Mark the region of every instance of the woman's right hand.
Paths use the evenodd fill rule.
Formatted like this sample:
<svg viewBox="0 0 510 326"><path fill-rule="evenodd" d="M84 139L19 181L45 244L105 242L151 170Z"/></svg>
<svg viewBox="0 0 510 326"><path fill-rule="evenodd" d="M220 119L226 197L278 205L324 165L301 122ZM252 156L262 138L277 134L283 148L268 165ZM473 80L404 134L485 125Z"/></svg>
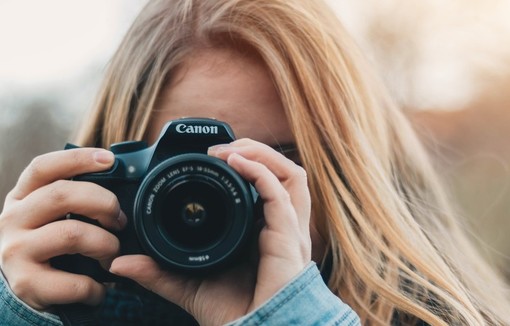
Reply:
<svg viewBox="0 0 510 326"><path fill-rule="evenodd" d="M35 158L23 172L14 188L10 191L5 200L3 211L0 215L0 267L10 287L16 296L33 308L43 310L54 304L81 303L93 305L100 303L106 290L103 285L86 276L68 273L54 268L50 265L50 259L58 255L79 253L98 260L106 268L117 255L119 250L119 240L107 230L120 230L126 225L126 217L122 211L115 195L107 189L93 183L67 180L77 175L105 170L111 167L114 161L113 153L105 150L94 148L80 148L49 153ZM68 213L78 214L97 220L103 228L77 220L63 219Z"/></svg>

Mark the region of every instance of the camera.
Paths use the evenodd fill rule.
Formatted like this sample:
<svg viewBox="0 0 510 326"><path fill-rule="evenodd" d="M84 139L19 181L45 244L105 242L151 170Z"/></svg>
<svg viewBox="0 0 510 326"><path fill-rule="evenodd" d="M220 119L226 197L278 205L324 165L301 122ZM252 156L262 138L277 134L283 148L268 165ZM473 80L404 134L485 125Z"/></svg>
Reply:
<svg viewBox="0 0 510 326"><path fill-rule="evenodd" d="M157 141L150 148L144 141L130 141L114 144L109 148L115 154L115 161L110 170L76 176L73 180L93 182L113 192L118 198L121 208L127 216L128 222L125 229L116 234L120 241L122 255L142 253L151 256L164 268L184 272L203 272L217 269L236 261L247 246L254 229L254 210L258 195L252 186L222 160L206 154L211 145L229 143L235 140L233 132L228 124L213 119L197 118L184 118L167 122ZM88 275L99 281L112 281L116 278L102 269L97 261L80 255L65 255L52 259L53 266L70 272ZM71 215L67 217L93 223L88 217ZM66 149L77 147L67 144Z"/></svg>

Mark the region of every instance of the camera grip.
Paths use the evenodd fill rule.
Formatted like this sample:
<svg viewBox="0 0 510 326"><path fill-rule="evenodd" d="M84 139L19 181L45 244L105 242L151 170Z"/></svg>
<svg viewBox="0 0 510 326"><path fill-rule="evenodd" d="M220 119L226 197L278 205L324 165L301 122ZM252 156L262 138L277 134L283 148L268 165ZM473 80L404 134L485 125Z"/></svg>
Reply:
<svg viewBox="0 0 510 326"><path fill-rule="evenodd" d="M70 255L64 255L55 257L50 260L52 266L58 269L75 274L79 274L88 276L101 283L108 282L117 282L121 279L119 277L112 274L103 269L97 260L78 254L74 254Z"/></svg>
<svg viewBox="0 0 510 326"><path fill-rule="evenodd" d="M68 254L59 256L50 259L50 263L54 268L75 274L79 274L88 276L101 283L108 282L118 282L121 278L110 273L103 268L97 260L80 254ZM71 218L95 225L100 226L98 222L87 218L83 216L70 214L67 218Z"/></svg>

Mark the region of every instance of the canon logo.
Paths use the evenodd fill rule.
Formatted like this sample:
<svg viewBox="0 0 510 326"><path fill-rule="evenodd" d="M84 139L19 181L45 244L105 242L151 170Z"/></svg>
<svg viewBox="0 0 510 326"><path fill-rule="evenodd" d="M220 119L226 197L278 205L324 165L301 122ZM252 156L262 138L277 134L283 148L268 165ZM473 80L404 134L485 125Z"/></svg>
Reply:
<svg viewBox="0 0 510 326"><path fill-rule="evenodd" d="M218 134L218 127L216 126L211 126L193 125L179 124L176 126L176 130L178 133L199 134Z"/></svg>

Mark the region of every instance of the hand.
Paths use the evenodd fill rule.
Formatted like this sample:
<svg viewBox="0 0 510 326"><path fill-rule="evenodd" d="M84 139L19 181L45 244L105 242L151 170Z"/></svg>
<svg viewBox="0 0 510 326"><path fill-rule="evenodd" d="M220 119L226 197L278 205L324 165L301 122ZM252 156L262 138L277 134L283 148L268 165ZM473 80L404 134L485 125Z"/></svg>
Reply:
<svg viewBox="0 0 510 326"><path fill-rule="evenodd" d="M52 268L49 262L50 258L65 254L79 253L96 259L108 266L119 251L119 241L115 236L103 228L85 222L61 219L68 213L75 213L95 219L105 228L119 231L126 223L126 217L121 211L117 198L113 193L93 183L66 180L76 175L104 170L110 167L114 160L113 154L105 150L89 148L82 148L50 153L35 158L23 172L13 190L7 195L3 211L0 215L0 266L14 294L33 308L43 310L54 304L62 304L78 302L94 305L100 303L105 293L104 286L85 276L73 274Z"/></svg>
<svg viewBox="0 0 510 326"><path fill-rule="evenodd" d="M311 261L311 243L309 230L310 214L310 199L305 170L268 146L249 139L240 139L228 145L211 147L209 154L224 160L243 177L254 185L262 199L265 224L259 235L259 250L260 254L258 266L253 267L246 265L238 266L219 275L203 279L189 277L168 272L162 269L150 257L141 255L123 256L116 258L113 262L110 271L115 274L133 279L146 288L179 305L193 315L201 325L219 325L236 319L259 307L300 272Z"/></svg>

